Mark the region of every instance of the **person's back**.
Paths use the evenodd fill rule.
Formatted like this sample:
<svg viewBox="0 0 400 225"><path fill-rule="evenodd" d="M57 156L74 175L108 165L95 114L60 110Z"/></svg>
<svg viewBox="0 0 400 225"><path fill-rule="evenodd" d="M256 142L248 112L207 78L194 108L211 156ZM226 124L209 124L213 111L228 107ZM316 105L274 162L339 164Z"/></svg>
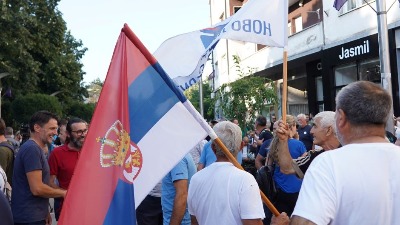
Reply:
<svg viewBox="0 0 400 225"><path fill-rule="evenodd" d="M295 193L300 191L300 189L302 181L293 174L290 175L284 174L280 171L280 167L277 164L276 168L275 166L274 179L278 187L278 188L282 189L285 193ZM295 139L290 139L288 140L289 152L293 159L295 159L301 156L306 152L306 148L302 142Z"/></svg>
<svg viewBox="0 0 400 225"><path fill-rule="evenodd" d="M263 214L261 198L253 193L259 193L258 186L253 176L247 172L238 169L228 162L216 162L195 174L192 178L188 196L188 206L190 214L195 215L200 225L207 224L216 224L216 220L220 224L230 224L228 225L242 224L241 219L252 218L260 218Z"/></svg>
<svg viewBox="0 0 400 225"><path fill-rule="evenodd" d="M4 170L7 176L8 183L11 185L12 185L12 181L14 162L14 151L13 146L7 141L5 141L0 143L0 164L1 166Z"/></svg>
<svg viewBox="0 0 400 225"><path fill-rule="evenodd" d="M400 175L399 171L400 153L400 147L394 145L390 143L367 143L363 144L349 144L337 150L327 152L316 158L306 174L308 176L319 175L327 179L315 180L305 179L304 184L308 188L302 188L298 201L308 202L304 206L315 211L324 217L314 217L312 221L317 224L400 224L400 196L398 193L400 189ZM329 198L324 198L324 205L319 201L314 201L322 196L321 190L328 192ZM308 210L296 207L293 216ZM306 182L314 182L311 184L306 184ZM357 209L358 214L353 211Z"/></svg>

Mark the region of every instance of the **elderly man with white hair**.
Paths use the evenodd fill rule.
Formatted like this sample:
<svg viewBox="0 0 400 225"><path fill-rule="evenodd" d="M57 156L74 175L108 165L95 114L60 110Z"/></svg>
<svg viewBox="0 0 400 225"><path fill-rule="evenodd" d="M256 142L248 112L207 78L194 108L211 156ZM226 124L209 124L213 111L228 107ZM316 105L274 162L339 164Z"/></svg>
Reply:
<svg viewBox="0 0 400 225"><path fill-rule="evenodd" d="M192 224L209 225L209 224L250 225L262 225L262 218L265 217L258 186L254 177L249 173L239 169L234 166L225 155L220 147L213 141L212 148L217 158L216 162L193 175L189 186L188 201L188 208L192 218ZM218 136L235 158L241 148L241 129L236 125L228 121L223 121L214 126L214 130Z"/></svg>
<svg viewBox="0 0 400 225"><path fill-rule="evenodd" d="M282 173L289 174L296 174L299 178L303 178L304 174L307 170L312 161L320 154L327 151L339 148L341 146L336 136L335 121L335 112L331 111L325 111L317 114L314 118L312 123L312 127L310 132L313 136L313 144L317 145L322 147L322 149L307 151L306 154L296 159L292 159L292 158L288 150L288 142L286 141L289 137L288 132L285 127L283 123L280 123L277 134L280 140L278 149L279 149L278 154L280 169Z"/></svg>

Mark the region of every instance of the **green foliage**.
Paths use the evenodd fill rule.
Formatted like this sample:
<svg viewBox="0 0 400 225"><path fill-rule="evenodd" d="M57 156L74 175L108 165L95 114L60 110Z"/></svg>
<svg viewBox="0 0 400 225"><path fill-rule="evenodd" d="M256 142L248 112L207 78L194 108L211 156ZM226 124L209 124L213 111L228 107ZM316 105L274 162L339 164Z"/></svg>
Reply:
<svg viewBox="0 0 400 225"><path fill-rule="evenodd" d="M17 97L11 104L12 114L15 120L19 124L28 123L32 115L36 112L42 110L46 110L54 113L61 117L62 115L62 109L61 105L56 97L43 94L30 94L32 95L21 96Z"/></svg>
<svg viewBox="0 0 400 225"><path fill-rule="evenodd" d="M6 72L12 75L1 80L2 87L7 88L11 88L14 96L21 96L33 93L51 94L55 92L62 91L57 95L62 103L71 99L76 100L83 101L83 96L87 96L86 90L81 84L84 73L82 70L83 65L80 61L85 53L87 49L83 47L82 42L75 39L67 29L66 24L62 17L62 13L56 8L60 0L2 0L0 3L0 27L2 28L0 34L0 73Z"/></svg>
<svg viewBox="0 0 400 225"><path fill-rule="evenodd" d="M68 107L66 116L71 118L73 117L77 117L82 119L88 122L90 122L92 118L93 112L94 114L95 104L93 103L88 103L86 104L81 102L75 101Z"/></svg>
<svg viewBox="0 0 400 225"><path fill-rule="evenodd" d="M240 65L241 60L238 56L234 56L234 61L237 73L239 74L240 78L234 82L222 85L220 90L219 95L224 116L229 119L237 118L241 127L247 127L252 125L257 115L261 114L262 110L264 109L266 104L275 104L277 101L277 97L275 93L275 87L271 80L253 75L254 69L252 68L242 69Z"/></svg>
<svg viewBox="0 0 400 225"><path fill-rule="evenodd" d="M211 99L211 94L212 90L210 85L208 81L204 82L203 83L203 100L204 118L209 121L210 120L214 119L215 99ZM187 97L199 113L200 111L200 102L199 85L194 85L188 89L184 92L185 96Z"/></svg>

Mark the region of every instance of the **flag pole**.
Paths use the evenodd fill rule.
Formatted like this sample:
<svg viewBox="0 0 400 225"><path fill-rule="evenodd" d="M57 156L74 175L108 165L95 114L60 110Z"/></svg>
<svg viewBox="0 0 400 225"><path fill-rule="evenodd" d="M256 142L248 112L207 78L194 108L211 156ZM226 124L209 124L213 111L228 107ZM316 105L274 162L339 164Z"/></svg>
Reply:
<svg viewBox="0 0 400 225"><path fill-rule="evenodd" d="M390 59L389 51L388 36L387 19L386 0L376 0L378 31L379 54L380 58L380 62L381 82L383 87L389 94L393 101L392 90L391 76ZM393 103L391 107L386 125L386 130L394 134L393 111Z"/></svg>
<svg viewBox="0 0 400 225"><path fill-rule="evenodd" d="M286 47L284 47L283 56L283 81L282 98L282 121L286 122L287 108L287 56L287 51Z"/></svg>
<svg viewBox="0 0 400 225"><path fill-rule="evenodd" d="M189 100L182 103L185 107L191 114L196 121L201 125L204 130L208 133L212 140L215 140L218 146L222 149L224 153L231 162L239 169L244 170L242 166L238 163L236 159L230 152L218 137L214 131L205 120L194 107ZM141 41L136 37L126 23L122 29L122 30L129 39L133 42L137 43L141 46L144 46ZM279 212L277 210L261 190L260 191L261 197L263 201L275 216L279 216ZM152 54L147 51L141 52L147 60L151 63L156 63L157 61ZM172 85L171 88L175 88L176 91L183 95L181 91L174 86L176 85ZM166 82L174 82L170 80Z"/></svg>
<svg viewBox="0 0 400 225"><path fill-rule="evenodd" d="M239 169L244 170L244 168L237 161L237 160L232 154L218 137L212 128L205 121L200 115L198 111L194 108L190 101L185 101L184 105L193 116L201 125L207 132L212 140L220 147L225 155L233 165ZM260 192L262 200L270 210L275 216L279 216L280 214L273 204L271 202L261 190L260 191Z"/></svg>

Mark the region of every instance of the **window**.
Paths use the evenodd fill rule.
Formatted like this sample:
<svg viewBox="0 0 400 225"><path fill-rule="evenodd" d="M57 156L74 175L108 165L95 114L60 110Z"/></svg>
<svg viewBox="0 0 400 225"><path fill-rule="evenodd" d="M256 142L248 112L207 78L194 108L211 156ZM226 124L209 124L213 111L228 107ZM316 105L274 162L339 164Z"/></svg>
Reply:
<svg viewBox="0 0 400 225"><path fill-rule="evenodd" d="M288 23L288 35L292 35L293 33L292 29L292 25L291 21L289 22Z"/></svg>
<svg viewBox="0 0 400 225"><path fill-rule="evenodd" d="M302 29L303 31L303 24L302 17L300 16L294 19L295 25L295 33L300 32Z"/></svg>
<svg viewBox="0 0 400 225"><path fill-rule="evenodd" d="M352 10L360 7L368 3L366 3L366 2L370 3L376 0L348 0L343 6L340 10L340 14L344 14Z"/></svg>
<svg viewBox="0 0 400 225"><path fill-rule="evenodd" d="M378 58L373 59L365 60L356 63L346 64L347 65L338 66L335 70L334 74L335 78L336 94L346 85L359 80L365 80L380 84L381 82L380 67L380 63ZM317 82L317 89L318 87L318 80ZM318 88L317 91L318 93Z"/></svg>
<svg viewBox="0 0 400 225"><path fill-rule="evenodd" d="M364 61L360 63L359 70L360 80L365 80L370 81L376 83L381 83L380 64L379 60L375 59L372 60Z"/></svg>

